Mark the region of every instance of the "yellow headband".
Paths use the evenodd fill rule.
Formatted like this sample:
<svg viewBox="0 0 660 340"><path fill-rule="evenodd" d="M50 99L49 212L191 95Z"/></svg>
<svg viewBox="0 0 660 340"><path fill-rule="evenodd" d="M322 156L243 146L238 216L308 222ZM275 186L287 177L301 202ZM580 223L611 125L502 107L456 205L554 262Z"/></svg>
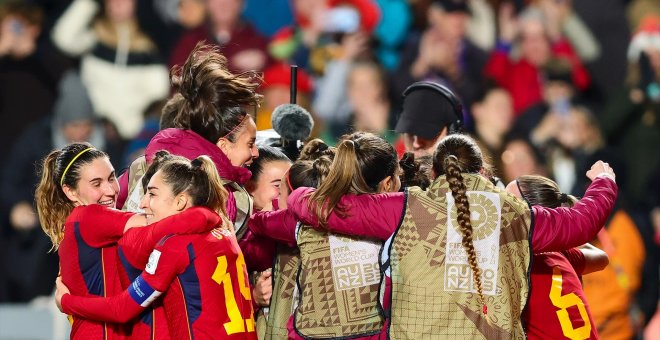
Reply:
<svg viewBox="0 0 660 340"><path fill-rule="evenodd" d="M90 150L95 149L92 147L90 147L78 153L69 163L65 169L63 173L60 181L60 185L63 186L63 182L66 174L69 169L72 165L81 155Z"/></svg>

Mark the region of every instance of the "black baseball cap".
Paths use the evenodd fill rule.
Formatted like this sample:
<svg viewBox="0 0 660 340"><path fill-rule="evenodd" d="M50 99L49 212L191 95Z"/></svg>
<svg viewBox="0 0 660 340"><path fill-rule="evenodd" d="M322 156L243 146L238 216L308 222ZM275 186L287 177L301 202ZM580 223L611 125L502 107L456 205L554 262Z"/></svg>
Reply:
<svg viewBox="0 0 660 340"><path fill-rule="evenodd" d="M471 13L468 5L466 0L433 0L433 4L438 6L442 8L446 12L463 12L467 14Z"/></svg>
<svg viewBox="0 0 660 340"><path fill-rule="evenodd" d="M427 88L419 88L407 94L404 99L402 112L396 124L395 131L399 133L406 133L419 136L426 139L433 139L441 132L443 128L448 126L456 120L456 113L453 113L454 109L448 99L437 91Z"/></svg>

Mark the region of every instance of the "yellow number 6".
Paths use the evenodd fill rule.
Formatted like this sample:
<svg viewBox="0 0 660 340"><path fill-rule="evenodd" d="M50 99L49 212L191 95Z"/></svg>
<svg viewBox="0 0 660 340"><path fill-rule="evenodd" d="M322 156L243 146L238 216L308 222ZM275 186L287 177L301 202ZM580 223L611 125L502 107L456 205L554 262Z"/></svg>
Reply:
<svg viewBox="0 0 660 340"><path fill-rule="evenodd" d="M228 265L226 256L217 257L218 264L211 278L220 285L223 286L227 311L230 321L223 325L228 335L245 332L247 326L247 332L254 332L254 321L252 315L245 319L243 317L236 301L231 280L231 276L227 271ZM250 287L246 285L245 275L241 269L245 269L245 261L243 255L239 254L236 264L238 282L241 294L246 300L251 301Z"/></svg>
<svg viewBox="0 0 660 340"><path fill-rule="evenodd" d="M568 338L573 340L582 339L587 339L590 337L591 327L590 321L583 301L574 293L562 295L562 287L563 281L561 271L557 266L553 268L552 284L549 296L553 305L561 309L556 312L564 335ZM577 328L573 328L567 309L574 306L577 307L581 317L584 322L584 326Z"/></svg>

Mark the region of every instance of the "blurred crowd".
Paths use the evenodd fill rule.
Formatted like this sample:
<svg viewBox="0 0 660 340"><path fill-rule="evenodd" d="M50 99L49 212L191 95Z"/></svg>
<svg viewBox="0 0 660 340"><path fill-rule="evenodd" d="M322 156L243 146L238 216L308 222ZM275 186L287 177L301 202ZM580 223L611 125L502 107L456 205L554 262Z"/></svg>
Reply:
<svg viewBox="0 0 660 340"><path fill-rule="evenodd" d="M263 103L255 111L258 130L270 129L272 109L289 101L289 65L298 64L298 103L309 110L315 119L314 135L331 144L344 134L356 130L375 132L403 151L403 142L393 130L401 108L401 94L413 81L430 80L447 86L460 96L467 130L476 137L505 182L529 173L553 177L564 192L581 196L588 183L584 174L597 159L607 160L615 170L620 191L618 207L594 244L607 252L611 262L606 270L583 277L584 289L600 334L605 340L639 336L656 311L659 298L658 250L660 237L660 0L119 0L0 0L0 162L2 198L0 205L0 302L26 302L51 293L57 270L57 255L47 253L51 244L40 228L33 204L38 176L34 166L52 149L77 141L88 141L109 154L116 169L126 169L158 131L161 111L172 90L168 79L171 67L182 64L199 41L217 44L228 59L232 72L263 71Z"/></svg>

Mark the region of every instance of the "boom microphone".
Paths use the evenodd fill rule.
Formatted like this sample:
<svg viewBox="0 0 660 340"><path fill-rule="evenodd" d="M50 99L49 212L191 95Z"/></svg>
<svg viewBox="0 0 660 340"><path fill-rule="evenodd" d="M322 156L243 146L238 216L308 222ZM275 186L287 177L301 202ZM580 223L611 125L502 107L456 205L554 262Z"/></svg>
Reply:
<svg viewBox="0 0 660 340"><path fill-rule="evenodd" d="M282 104L275 108L272 114L271 120L273 128L281 137L281 146L283 150L293 162L299 157L299 149L305 140L309 138L314 125L314 122L310 113L301 106L294 104Z"/></svg>

